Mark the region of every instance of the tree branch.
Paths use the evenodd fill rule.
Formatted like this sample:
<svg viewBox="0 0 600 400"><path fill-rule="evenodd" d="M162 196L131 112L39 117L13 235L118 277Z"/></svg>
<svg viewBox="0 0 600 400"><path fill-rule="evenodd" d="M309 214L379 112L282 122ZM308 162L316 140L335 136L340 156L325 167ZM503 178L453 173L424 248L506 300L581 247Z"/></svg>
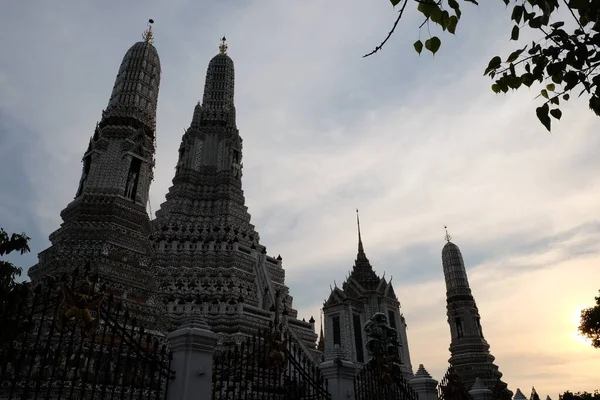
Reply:
<svg viewBox="0 0 600 400"><path fill-rule="evenodd" d="M391 30L381 44L378 46L371 52L363 56L363 58L365 58L374 54L382 48L383 46L389 39L394 32L402 16L406 6L408 2L408 0L404 0L404 2L399 12L399 14Z"/></svg>
<svg viewBox="0 0 600 400"><path fill-rule="evenodd" d="M582 31L584 31L584 27L582 25L580 21L576 16L574 12L571 7L570 7L566 1L567 0L563 0L564 4L566 5L570 12L573 17L578 24Z"/></svg>
<svg viewBox="0 0 600 400"><path fill-rule="evenodd" d="M516 62L512 63L514 67L520 64L529 60L538 55L539 54L532 54L534 55L527 56ZM503 74L504 73L510 69L510 66L503 69L495 72L495 75Z"/></svg>

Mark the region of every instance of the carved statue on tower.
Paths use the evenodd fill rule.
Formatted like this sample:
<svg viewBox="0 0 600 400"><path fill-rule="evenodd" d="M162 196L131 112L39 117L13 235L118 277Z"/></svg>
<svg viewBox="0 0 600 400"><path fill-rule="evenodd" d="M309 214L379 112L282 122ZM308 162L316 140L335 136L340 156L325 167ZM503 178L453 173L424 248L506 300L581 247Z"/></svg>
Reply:
<svg viewBox="0 0 600 400"><path fill-rule="evenodd" d="M377 358L381 357L388 358L392 361L399 361L398 346L400 346L396 329L390 327L384 313L379 312L376 313L365 323L364 330L369 338L366 344L367 349L372 358Z"/></svg>
<svg viewBox="0 0 600 400"><path fill-rule="evenodd" d="M126 197L132 199L134 198L134 193L133 193L135 182L137 178L137 174L135 171L131 171L128 179L126 191Z"/></svg>
<svg viewBox="0 0 600 400"><path fill-rule="evenodd" d="M367 364L375 368L384 384L392 384L397 376L401 376L400 363L398 348L400 344L398 340L398 335L396 329L390 327L385 314L377 311L365 324L364 330L369 338L366 344L367 349L371 357Z"/></svg>

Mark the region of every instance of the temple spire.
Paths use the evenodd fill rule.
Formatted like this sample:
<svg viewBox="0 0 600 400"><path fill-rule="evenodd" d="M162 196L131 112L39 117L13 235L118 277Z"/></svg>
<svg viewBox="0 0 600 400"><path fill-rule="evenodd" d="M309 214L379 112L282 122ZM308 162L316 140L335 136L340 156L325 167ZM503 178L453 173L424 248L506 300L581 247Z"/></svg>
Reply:
<svg viewBox="0 0 600 400"><path fill-rule="evenodd" d="M446 243L442 250L442 264L446 286L446 299L447 315L451 339L450 347L451 357L449 361L464 384L468 387L472 387L478 377L489 390L503 386L501 390L506 391L506 385L500 381L502 375L494 363L494 358L489 350L490 346L484 338L479 311L469 285L467 274L462 254L457 245L451 241L450 235L446 232Z"/></svg>
<svg viewBox="0 0 600 400"><path fill-rule="evenodd" d="M357 280L365 288L372 289L378 285L380 280L373 270L367 257L363 246L360 228L360 222L358 209L356 209L357 215L358 243L358 251L355 263L350 276Z"/></svg>
<svg viewBox="0 0 600 400"><path fill-rule="evenodd" d="M220 43L219 48L220 54L227 54L227 50L228 46L226 41L226 37L224 36L223 36Z"/></svg>
<svg viewBox="0 0 600 400"><path fill-rule="evenodd" d="M362 241L360 228L359 211L360 210L356 209L357 219L358 237L358 249L359 253L364 253L364 250Z"/></svg>
<svg viewBox="0 0 600 400"><path fill-rule="evenodd" d="M109 125L119 126L124 120L129 121L133 118L143 125L145 131L153 137L156 126L156 115L160 77L160 62L157 51L153 44L153 33L151 27L153 20L149 19L148 28L143 35L143 40L136 43L128 49L121 63L108 104L99 125L100 130Z"/></svg>
<svg viewBox="0 0 600 400"><path fill-rule="evenodd" d="M325 346L323 326L323 312L321 309L320 324L320 333L317 346L317 349L323 353L323 358L324 356Z"/></svg>
<svg viewBox="0 0 600 400"><path fill-rule="evenodd" d="M152 25L154 22L154 20L149 18L147 27L148 26L147 30L145 30L142 36L145 42L150 43L148 44L153 44L154 40L154 37L152 29Z"/></svg>
<svg viewBox="0 0 600 400"><path fill-rule="evenodd" d="M219 46L219 53L213 57L209 63L207 70L202 103L202 125L223 126L235 127L234 85L235 79L234 65L233 61L227 54L228 45L224 36Z"/></svg>
<svg viewBox="0 0 600 400"><path fill-rule="evenodd" d="M153 249L149 237L152 233L147 208L150 185L154 172L156 112L160 81L160 59L156 48L148 42L152 39L150 26L143 40L134 43L123 56L106 109L102 113L102 117L93 130L93 135L83 155L81 176L75 197L60 214L62 221L60 228L50 235L51 247L42 252L50 257L40 256L39 263L28 271L33 283L41 282L45 276L60 276L71 272L91 259L100 280L115 297L120 297L124 293L142 302L131 313L148 321L158 319L159 311L150 301L155 295L154 273L144 265L152 257ZM81 249L81 252L66 254L62 249L64 245L71 249ZM124 308L134 303L123 295ZM96 59L103 58L101 53Z"/></svg>
<svg viewBox="0 0 600 400"><path fill-rule="evenodd" d="M449 244L452 239L453 238L449 235L448 231L447 226L444 226L445 232L445 239Z"/></svg>

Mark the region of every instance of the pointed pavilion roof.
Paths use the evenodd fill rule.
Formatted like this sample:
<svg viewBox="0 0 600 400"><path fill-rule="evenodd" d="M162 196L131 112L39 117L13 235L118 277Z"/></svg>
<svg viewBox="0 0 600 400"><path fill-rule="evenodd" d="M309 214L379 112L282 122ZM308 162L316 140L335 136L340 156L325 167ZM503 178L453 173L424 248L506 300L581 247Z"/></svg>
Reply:
<svg viewBox="0 0 600 400"><path fill-rule="evenodd" d="M358 250L357 257L350 276L351 279L355 279L361 286L368 290L373 290L377 288L380 282L380 279L374 271L366 255L362 241L360 227L360 222L358 212L358 208L357 211L358 243Z"/></svg>
<svg viewBox="0 0 600 400"><path fill-rule="evenodd" d="M514 400L527 400L527 399L520 389L518 387L517 390L514 396Z"/></svg>
<svg viewBox="0 0 600 400"><path fill-rule="evenodd" d="M317 346L317 349L323 353L324 353L325 347L324 341L323 324L322 319L321 317L321 322L320 333Z"/></svg>
<svg viewBox="0 0 600 400"><path fill-rule="evenodd" d="M360 222L357 211L358 245L357 256L352 270L341 288L336 285L332 290L328 298L324 303L323 307L329 307L344 304L349 301L355 301L365 296L369 296L374 292L381 296L398 301L391 280L387 281L385 277L379 277L374 271L365 253L360 228Z"/></svg>

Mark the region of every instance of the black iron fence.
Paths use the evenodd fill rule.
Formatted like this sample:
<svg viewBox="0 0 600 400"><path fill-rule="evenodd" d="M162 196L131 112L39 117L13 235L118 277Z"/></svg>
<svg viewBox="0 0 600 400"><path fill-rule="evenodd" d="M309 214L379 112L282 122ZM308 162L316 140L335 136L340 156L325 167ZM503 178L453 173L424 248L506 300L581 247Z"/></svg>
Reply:
<svg viewBox="0 0 600 400"><path fill-rule="evenodd" d="M263 331L228 350L223 350L215 354L213 365L213 400L330 400L327 383L314 361L307 356L287 331L280 326L276 330L271 322L269 329Z"/></svg>
<svg viewBox="0 0 600 400"><path fill-rule="evenodd" d="M355 379L354 387L356 400L418 400L418 395L412 388L402 375L399 364L391 362L387 362L382 358L372 358L358 374Z"/></svg>
<svg viewBox="0 0 600 400"><path fill-rule="evenodd" d="M0 399L100 399L157 400L165 398L168 381L172 376L170 365L171 355L160 332L147 331L138 325L137 321L124 306L122 302L96 288L97 279L80 276L77 270L70 276L59 280L49 279L33 289L28 302L16 315L3 315L0 320L12 320L18 335L9 346L0 346Z"/></svg>
<svg viewBox="0 0 600 400"><path fill-rule="evenodd" d="M465 385L462 381L452 365L450 365L446 373L442 379L438 384L438 399L441 400L472 400L472 399Z"/></svg>
<svg viewBox="0 0 600 400"><path fill-rule="evenodd" d="M492 399L495 400L512 400L513 396L513 392L509 390L507 384L500 379L499 379L494 387L492 391Z"/></svg>
<svg viewBox="0 0 600 400"><path fill-rule="evenodd" d="M438 384L438 400L472 400L472 397L469 392L470 387L464 383L452 365L450 365L441 381ZM512 400L513 393L507 388L507 384L500 379L498 379L491 391L491 400Z"/></svg>

